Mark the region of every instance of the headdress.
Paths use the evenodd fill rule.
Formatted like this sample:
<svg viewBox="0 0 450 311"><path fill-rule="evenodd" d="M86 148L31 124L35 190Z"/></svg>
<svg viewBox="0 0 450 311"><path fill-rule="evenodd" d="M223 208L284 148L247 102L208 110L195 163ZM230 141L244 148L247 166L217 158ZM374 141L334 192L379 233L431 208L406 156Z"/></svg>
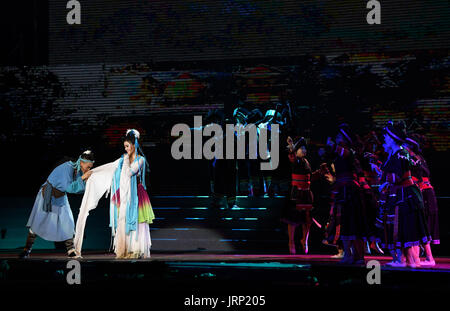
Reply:
<svg viewBox="0 0 450 311"><path fill-rule="evenodd" d="M295 153L299 148L304 147L306 148L307 144L305 139L304 137L300 137L296 139L293 144L294 150Z"/></svg>
<svg viewBox="0 0 450 311"><path fill-rule="evenodd" d="M353 144L352 133L351 133L349 125L347 123L343 123L339 125L339 132L342 134L349 144Z"/></svg>
<svg viewBox="0 0 450 311"><path fill-rule="evenodd" d="M90 150L86 150L79 156L76 162L71 161L71 163L74 169L76 169L77 172L80 171L80 163L81 161L87 163L93 163L96 161L84 158L83 159L83 155L91 155L92 153L92 151Z"/></svg>
<svg viewBox="0 0 450 311"><path fill-rule="evenodd" d="M405 127L404 123L402 122L395 124L391 121L389 121L387 125L384 129L384 132L396 141L400 143L404 143L406 138Z"/></svg>

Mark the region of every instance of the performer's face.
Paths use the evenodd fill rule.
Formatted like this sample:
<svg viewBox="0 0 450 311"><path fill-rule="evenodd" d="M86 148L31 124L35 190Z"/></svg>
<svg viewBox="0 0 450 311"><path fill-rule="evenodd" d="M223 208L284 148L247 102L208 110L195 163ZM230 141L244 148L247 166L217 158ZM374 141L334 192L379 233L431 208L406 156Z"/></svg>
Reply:
<svg viewBox="0 0 450 311"><path fill-rule="evenodd" d="M306 148L302 146L303 147L300 147L297 151L297 157L302 157L306 156Z"/></svg>
<svg viewBox="0 0 450 311"><path fill-rule="evenodd" d="M127 141L124 142L124 147L126 152L128 155L129 156L130 156L135 152L135 148L134 144L131 143Z"/></svg>
<svg viewBox="0 0 450 311"><path fill-rule="evenodd" d="M93 166L93 163L86 162L80 161L80 167L83 174L90 170Z"/></svg>

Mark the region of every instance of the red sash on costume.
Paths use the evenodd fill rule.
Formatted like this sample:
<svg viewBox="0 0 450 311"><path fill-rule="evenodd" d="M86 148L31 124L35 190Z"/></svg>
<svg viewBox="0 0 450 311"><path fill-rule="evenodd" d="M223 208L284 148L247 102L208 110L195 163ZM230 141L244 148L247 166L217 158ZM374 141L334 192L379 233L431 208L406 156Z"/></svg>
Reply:
<svg viewBox="0 0 450 311"><path fill-rule="evenodd" d="M433 186L432 186L428 177L422 177L422 181L419 185L421 190L429 189L433 189Z"/></svg>
<svg viewBox="0 0 450 311"><path fill-rule="evenodd" d="M420 182L418 178L414 177L412 177L414 183L418 185L421 191L425 190L426 189L433 189L433 187L430 182L429 177L422 177L422 179Z"/></svg>
<svg viewBox="0 0 450 311"><path fill-rule="evenodd" d="M309 190L310 188L310 174L303 175L301 174L292 174L292 180L291 182L292 186L296 186L298 189L305 190Z"/></svg>
<svg viewBox="0 0 450 311"><path fill-rule="evenodd" d="M359 177L358 181L361 188L366 189L364 190L369 190L371 189L368 183L367 182L365 177Z"/></svg>

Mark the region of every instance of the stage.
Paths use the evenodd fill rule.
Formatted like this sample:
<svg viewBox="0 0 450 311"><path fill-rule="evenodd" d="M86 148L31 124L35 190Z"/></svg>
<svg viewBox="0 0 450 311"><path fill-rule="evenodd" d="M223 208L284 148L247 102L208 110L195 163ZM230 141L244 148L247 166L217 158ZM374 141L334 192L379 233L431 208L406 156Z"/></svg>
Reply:
<svg viewBox="0 0 450 311"><path fill-rule="evenodd" d="M152 201L157 218L152 226L152 255L150 259L138 260L117 260L109 250L111 240L108 228L107 201L103 200L99 206L89 217L83 248L82 258L76 259L80 266L80 284L69 285L67 279L72 269L63 249L54 249L53 243L38 238L29 259L19 259L18 255L26 237L25 224L33 198L7 198L2 200L3 234L0 251L0 283L5 293L25 290L29 293L48 292L82 292L89 295L103 293L110 297L112 292L145 292L153 302L174 307L178 310L185 306L185 299L199 297L222 297L227 305L228 297L241 296L256 297L265 296L268 311L283 304L293 306L304 300L320 297L316 304L333 306L339 299L357 294L396 299L397 295L409 295L413 293L439 296L450 290L450 259L446 247L438 246L434 247L437 266L429 268L393 268L384 265L391 257L369 255L365 257L366 264L374 259L380 263L379 284L368 284L368 275L374 267L339 264L339 259L332 258L337 249L321 244L322 231L316 226L312 227L310 239L310 255L288 255L287 238L284 225L279 221L279 213L283 198L256 198L238 197L238 207L227 209L223 201L221 206L213 207L210 197L186 196L171 197L155 196ZM79 198L71 196L71 207L80 206ZM442 245L447 245L448 235L442 234ZM440 199L441 207L448 202ZM447 211L442 209L442 215Z"/></svg>
<svg viewBox="0 0 450 311"><path fill-rule="evenodd" d="M301 291L315 294L323 292L394 292L417 291L434 293L448 291L450 287L450 258L444 257L436 258L436 266L428 268L394 268L383 265L391 259L385 256L365 256L366 263L376 259L381 265L380 284L368 285L367 274L373 269L362 265L344 265L329 255L226 254L202 253L154 253L150 259L139 259L133 260L115 259L114 254L97 251L85 252L82 258L75 259L80 263L80 284L69 285L66 278L70 270L66 265L71 259L66 257L64 253L36 251L27 259L18 259L17 253L9 251L0 253L1 269L1 284L9 290L28 288L48 288L57 291L73 288L80 290L109 289L119 286L125 290L141 290L146 288L163 293L167 290L174 292L187 293L193 290L218 294L251 295L258 293L263 294Z"/></svg>
<svg viewBox="0 0 450 311"><path fill-rule="evenodd" d="M0 303L3 309L73 308L106 311L125 303L123 310L259 310L296 311L390 309L407 310L406 303L432 311L450 292L450 195L447 187L450 107L450 13L448 1L134 1L74 1L5 1L0 74L0 141L4 186L0 188ZM390 267L390 250L376 247L395 245L411 256L411 246L429 241L432 247L421 245L421 259L435 257L435 267ZM360 259L361 244L345 242L364 239L365 263L358 265L341 264L337 245ZM115 251L138 256L151 252L151 259L115 259ZM82 258L67 258L66 251L72 252L72 234ZM18 258L23 249L32 251L29 259Z"/></svg>

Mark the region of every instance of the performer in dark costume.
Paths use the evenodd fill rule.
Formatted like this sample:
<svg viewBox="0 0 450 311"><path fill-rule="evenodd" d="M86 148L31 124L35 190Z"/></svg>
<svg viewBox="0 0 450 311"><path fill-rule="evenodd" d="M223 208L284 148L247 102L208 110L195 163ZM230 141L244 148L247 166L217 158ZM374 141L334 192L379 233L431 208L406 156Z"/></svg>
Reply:
<svg viewBox="0 0 450 311"><path fill-rule="evenodd" d="M371 186L380 184L377 181L377 172L378 168L376 165L376 156L369 152L365 151L365 144L357 138L357 143L355 144L356 156L360 164L360 168L358 170L358 180L363 196L366 213L368 229L367 228L368 237L371 243L369 247L369 241L366 241L366 251L369 255L371 253L371 249L382 254L384 253L378 244L377 235L377 227L375 226L377 213L378 209L377 198L375 194L375 189Z"/></svg>
<svg viewBox="0 0 450 311"><path fill-rule="evenodd" d="M380 184L380 180L382 173L380 168L382 164L381 160L380 162L381 155L384 151L382 145L374 131L371 131L364 139L364 157L366 158L369 165L367 166L362 164L364 175L366 181L371 187L376 189ZM375 196L378 196L378 192L374 191Z"/></svg>
<svg viewBox="0 0 450 311"><path fill-rule="evenodd" d="M424 206L424 210L428 226L429 232L431 236L431 242L424 245L426 257L426 261L421 261L421 266L435 266L435 261L431 249L431 244L440 244L439 235L439 227L438 206L434 189L430 182L430 170L422 154L420 146L420 136L414 134L407 138L405 146L411 155L412 161L412 178L414 182L419 188L422 194Z"/></svg>
<svg viewBox="0 0 450 311"><path fill-rule="evenodd" d="M73 243L74 231L74 220L67 196L67 193L83 193L85 189L85 184L91 173L91 169L95 160L93 154L89 149L81 154L76 162L68 161L63 163L55 168L47 178L46 182L42 185L37 195L30 217L26 226L29 230L25 246L19 257L22 258L28 258L31 252L34 243L37 236L49 241L59 242L64 241L67 251L68 257L77 257Z"/></svg>
<svg viewBox="0 0 450 311"><path fill-rule="evenodd" d="M390 123L384 128L384 142L383 146L389 157L382 167L384 174L384 182L379 189L384 192L385 198L384 216L385 236L385 247L389 248L393 257L393 262L388 264L395 267L408 266L412 268L420 267L420 261L418 251L420 243L427 244L431 239L428 230L424 212L424 207L422 197L419 188L414 184L411 174L411 159L409 154L406 149L401 146L406 137L404 131L404 125L400 124L394 125ZM403 261L402 253L406 257Z"/></svg>
<svg viewBox="0 0 450 311"><path fill-rule="evenodd" d="M328 229L328 238L330 242L336 244L338 239L342 240L344 248L344 256L340 263L349 264L364 264L364 242L367 236L367 228L365 210L361 190L357 180L357 169L359 165L354 152L351 147L354 141L354 137L351 133L348 124L341 124L336 139L336 144L329 137L327 144L334 155L335 160L334 163L336 175L336 182L333 188L333 193L334 199L331 214L331 222Z"/></svg>
<svg viewBox="0 0 450 311"><path fill-rule="evenodd" d="M292 171L292 179L290 189L283 212L281 221L288 224L289 246L290 254L295 254L296 252L294 240L295 231L298 226L302 224L303 236L302 234L301 244L306 255L308 252L308 241L309 233L312 222L310 212L313 207L313 196L310 188L311 168L306 158L306 142L304 138L301 138L294 143L291 137L287 138L289 152L288 156L291 163Z"/></svg>
<svg viewBox="0 0 450 311"><path fill-rule="evenodd" d="M215 158L208 161L209 177L210 183L210 187L211 205L216 208L219 208L221 205L221 201L225 195L224 187L223 168L224 160L220 160ZM223 110L215 109L214 110L210 110L205 118L205 123L207 127L213 124L219 124L223 128L225 122ZM223 137L218 138L223 140Z"/></svg>
<svg viewBox="0 0 450 311"><path fill-rule="evenodd" d="M311 186L314 197L315 217L318 217L320 223L327 224L322 228L323 232L323 236L322 244L334 247L339 252L330 258L342 259L344 255L342 241L338 240L334 241L335 233L331 232L333 230L335 222L332 214L330 215L332 205L335 197L332 194L333 186L336 180L335 168L333 163L334 159L331 153L327 152L326 148L322 147L318 149L318 161L320 168L312 174L312 179Z"/></svg>
<svg viewBox="0 0 450 311"><path fill-rule="evenodd" d="M249 140L245 140L245 147L246 159L237 160L237 188L240 189L241 179L248 185L248 196L257 196L263 193L263 181L262 174L259 169L259 159L250 159L249 148L250 143L256 144L256 142L250 142ZM238 106L233 113L233 123L237 126L245 127L249 124L253 124L261 122L262 114L260 110L256 108L251 111L242 106Z"/></svg>
<svg viewBox="0 0 450 311"><path fill-rule="evenodd" d="M231 208L236 206L236 196L237 194L236 185L237 159L219 159L213 158L209 163L211 195L212 199L211 205L216 208L222 207L221 201L226 198L226 208ZM227 117L222 110L214 110L209 112L206 118L206 124L205 128L209 127L212 123L221 125L223 129L225 124L238 120L232 117ZM223 131L222 137L217 138L223 141L226 141L226 131ZM203 128L195 128L192 130L203 130ZM226 151L226 145L224 145L224 154ZM238 114L239 119L242 114Z"/></svg>
<svg viewBox="0 0 450 311"><path fill-rule="evenodd" d="M311 189L314 198L313 205L313 212L311 216L312 220L326 237L326 226L321 224L326 224L330 217L329 213L332 202L331 197L331 190L335 180L333 173L333 166L323 160L325 159L319 155L320 165L318 169L311 174ZM326 238L322 240L323 244L336 247L339 253L331 258L343 258L343 250L341 245L329 244ZM324 148L322 148L324 153Z"/></svg>
<svg viewBox="0 0 450 311"><path fill-rule="evenodd" d="M275 103L267 110L263 119L258 122L258 135L263 128L269 132L273 131L272 130L272 124L279 124L279 131L278 133L281 137L286 127L288 119L288 110L285 106L284 108L282 103ZM278 190L279 192L279 185L273 181L283 178L276 174L280 172L279 167L274 170L266 170L261 172L263 177L262 184L264 189L265 197L273 197ZM268 133L269 141L269 145L271 135ZM267 150L269 154L270 154L270 150Z"/></svg>

